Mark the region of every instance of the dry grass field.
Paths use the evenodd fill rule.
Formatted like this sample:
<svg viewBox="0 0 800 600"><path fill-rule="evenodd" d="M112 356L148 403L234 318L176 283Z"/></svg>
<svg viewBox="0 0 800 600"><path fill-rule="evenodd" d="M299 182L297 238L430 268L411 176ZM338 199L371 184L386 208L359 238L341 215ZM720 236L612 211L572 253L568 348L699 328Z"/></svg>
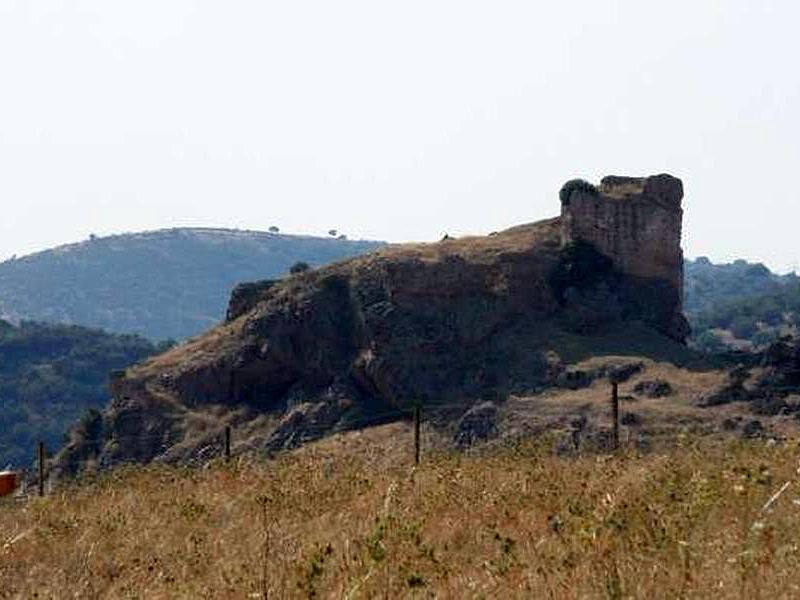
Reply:
<svg viewBox="0 0 800 600"><path fill-rule="evenodd" d="M640 455L628 450L615 455L555 456L544 437L537 446L495 447L463 454L429 451L418 469L412 468L409 425L394 424L332 437L270 461L217 463L203 469L154 467L124 469L54 491L49 497L0 503L0 598L424 598L800 598L800 486L797 482L800 450L795 442L740 441L711 436L675 438L670 447ZM783 492L765 509L765 504L783 488Z"/></svg>

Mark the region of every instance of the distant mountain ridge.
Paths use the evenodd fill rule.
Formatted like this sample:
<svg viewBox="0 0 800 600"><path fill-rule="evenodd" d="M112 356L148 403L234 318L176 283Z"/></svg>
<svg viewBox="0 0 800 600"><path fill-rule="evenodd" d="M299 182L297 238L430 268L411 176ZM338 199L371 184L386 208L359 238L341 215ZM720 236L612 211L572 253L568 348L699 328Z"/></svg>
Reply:
<svg viewBox="0 0 800 600"><path fill-rule="evenodd" d="M297 261L317 266L369 252L383 246L384 242L347 240L340 237L324 238L257 231L205 228L175 228L92 238L86 241L62 246L0 263L0 317L15 322L27 319L50 322L77 324L119 333L135 333L155 340L187 338L198 334L224 319L230 291L241 282L282 277Z"/></svg>

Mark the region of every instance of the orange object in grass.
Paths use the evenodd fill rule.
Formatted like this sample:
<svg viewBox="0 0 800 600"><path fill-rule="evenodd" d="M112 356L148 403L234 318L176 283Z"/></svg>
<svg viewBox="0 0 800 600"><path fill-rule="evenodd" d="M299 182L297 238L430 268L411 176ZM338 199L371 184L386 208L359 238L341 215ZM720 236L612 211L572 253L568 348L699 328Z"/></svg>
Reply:
<svg viewBox="0 0 800 600"><path fill-rule="evenodd" d="M11 494L16 490L18 483L18 473L11 471L2 471L0 474L0 497L6 496Z"/></svg>

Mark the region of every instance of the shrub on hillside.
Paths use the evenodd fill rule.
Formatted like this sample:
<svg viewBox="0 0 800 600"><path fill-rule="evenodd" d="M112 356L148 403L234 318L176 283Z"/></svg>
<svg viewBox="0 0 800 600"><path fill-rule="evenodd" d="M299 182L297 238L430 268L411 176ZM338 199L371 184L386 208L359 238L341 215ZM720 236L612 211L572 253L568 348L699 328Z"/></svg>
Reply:
<svg viewBox="0 0 800 600"><path fill-rule="evenodd" d="M736 338L749 340L752 336L758 332L758 326L755 319L751 317L739 316L734 319L731 324L730 329L733 334Z"/></svg>
<svg viewBox="0 0 800 600"><path fill-rule="evenodd" d="M597 187L583 179L573 179L566 182L562 187L559 193L561 204L568 205L572 192L579 191L592 195L597 195L598 193Z"/></svg>
<svg viewBox="0 0 800 600"><path fill-rule="evenodd" d="M707 330L695 337L693 341L694 345L701 351L709 353L716 353L723 352L728 349L721 339L714 332Z"/></svg>
<svg viewBox="0 0 800 600"><path fill-rule="evenodd" d="M290 271L291 274L297 274L305 272L311 269L308 263L302 261L298 261L291 266Z"/></svg>

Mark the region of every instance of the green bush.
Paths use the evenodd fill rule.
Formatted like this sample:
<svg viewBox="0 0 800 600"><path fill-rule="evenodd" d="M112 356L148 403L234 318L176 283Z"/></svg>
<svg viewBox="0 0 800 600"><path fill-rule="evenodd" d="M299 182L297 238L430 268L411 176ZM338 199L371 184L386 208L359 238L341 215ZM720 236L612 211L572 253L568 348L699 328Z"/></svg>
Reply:
<svg viewBox="0 0 800 600"><path fill-rule="evenodd" d="M599 193L596 186L583 179L573 179L566 182L562 187L559 194L562 205L568 205L573 192L580 191L595 196Z"/></svg>
<svg viewBox="0 0 800 600"><path fill-rule="evenodd" d="M725 345L717 335L710 331L704 331L694 339L694 344L700 351L711 353L717 353L725 351L727 349Z"/></svg>
<svg viewBox="0 0 800 600"><path fill-rule="evenodd" d="M758 332L758 326L754 318L745 316L737 316L732 322L730 326L730 330L736 338L748 340L755 334Z"/></svg>
<svg viewBox="0 0 800 600"><path fill-rule="evenodd" d="M779 330L773 329L766 329L758 332L751 337L752 343L758 348L764 348L775 342L780 338L780 334Z"/></svg>
<svg viewBox="0 0 800 600"><path fill-rule="evenodd" d="M291 274L296 274L305 272L311 269L308 263L302 261L298 261L291 266L290 271Z"/></svg>

